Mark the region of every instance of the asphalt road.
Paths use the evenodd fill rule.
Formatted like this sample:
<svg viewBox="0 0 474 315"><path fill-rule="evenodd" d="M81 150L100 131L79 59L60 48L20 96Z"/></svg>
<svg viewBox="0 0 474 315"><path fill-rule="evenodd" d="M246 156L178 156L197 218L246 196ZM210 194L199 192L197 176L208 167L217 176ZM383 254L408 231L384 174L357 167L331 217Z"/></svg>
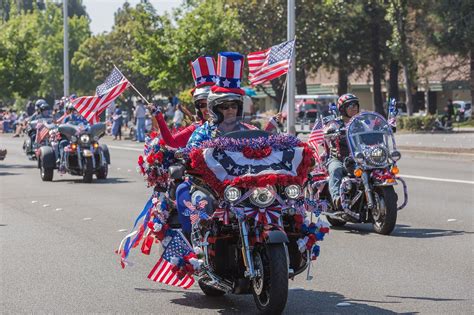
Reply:
<svg viewBox="0 0 474 315"><path fill-rule="evenodd" d="M174 314L256 313L252 296L229 295L215 299L205 297L196 285L187 291L151 282L145 277L158 258L155 251L150 257L135 252L130 256L135 265L122 270L117 256L114 252L148 198L149 191L141 177L135 170L139 146L128 141L110 142L112 163L108 179L84 185L79 177L55 175L53 183L42 183L34 162L28 161L21 150L22 140L0 135L0 146L8 149L6 160L0 162L0 313L141 313ZM291 281L286 313L299 314L307 313L336 314L370 313L379 314L404 313L445 314L473 314L473 192L474 184L472 159L456 160L410 154L403 157L399 164L401 175L407 175L410 198L408 207L400 212L397 226L392 236L383 236L372 233L370 226L349 224L345 228L333 229L321 245L321 256L313 265L313 281L306 281L304 274Z"/></svg>

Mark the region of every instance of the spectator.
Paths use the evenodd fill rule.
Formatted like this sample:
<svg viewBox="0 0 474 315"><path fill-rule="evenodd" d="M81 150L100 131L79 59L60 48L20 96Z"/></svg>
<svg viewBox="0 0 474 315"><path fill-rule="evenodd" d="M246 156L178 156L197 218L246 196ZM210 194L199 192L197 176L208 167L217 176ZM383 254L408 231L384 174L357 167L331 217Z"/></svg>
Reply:
<svg viewBox="0 0 474 315"><path fill-rule="evenodd" d="M451 121L453 116L454 116L454 107L452 99L448 99L448 102L446 108L447 120L450 121Z"/></svg>
<svg viewBox="0 0 474 315"><path fill-rule="evenodd" d="M184 115L182 111L181 110L181 106L182 105L178 104L174 113L173 122L174 127L175 129L179 129L182 125L182 122L184 118Z"/></svg>
<svg viewBox="0 0 474 315"><path fill-rule="evenodd" d="M15 129L15 135L14 133L13 137L19 137L23 130L25 129L26 125L26 121L28 117L26 112L21 112L18 118L14 124L13 127L14 131Z"/></svg>
<svg viewBox="0 0 474 315"><path fill-rule="evenodd" d="M137 141L138 142L144 142L145 140L145 126L146 110L144 105L142 101L138 101L137 104L134 114L136 118Z"/></svg>
<svg viewBox="0 0 474 315"><path fill-rule="evenodd" d="M173 98L174 97L170 96L168 98L169 101L166 108L165 117L167 121L173 117L174 117L175 109L176 106L173 103Z"/></svg>
<svg viewBox="0 0 474 315"><path fill-rule="evenodd" d="M117 136L119 141L120 139L121 141L121 131L123 120L121 108L117 107L112 118L113 122L112 127L112 134L114 137L113 141L114 140L117 140Z"/></svg>

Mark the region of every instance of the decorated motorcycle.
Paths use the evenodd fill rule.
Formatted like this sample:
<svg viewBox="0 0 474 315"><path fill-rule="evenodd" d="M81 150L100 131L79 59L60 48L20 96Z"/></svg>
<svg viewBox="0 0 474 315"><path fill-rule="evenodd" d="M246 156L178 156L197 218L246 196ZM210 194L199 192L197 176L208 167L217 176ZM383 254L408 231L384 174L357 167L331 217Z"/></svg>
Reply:
<svg viewBox="0 0 474 315"><path fill-rule="evenodd" d="M30 160L37 160L38 149L43 145L47 145L48 135L49 130L53 129L56 127L54 123L52 123L52 118L43 118L28 122L27 126L25 131L27 135L26 139L23 144L23 149L25 153Z"/></svg>
<svg viewBox="0 0 474 315"><path fill-rule="evenodd" d="M317 192L317 198L328 201L331 211L325 213L330 223L334 226L344 226L347 222L360 223L372 223L375 231L378 233L387 235L391 233L396 225L397 211L403 209L407 203L407 187L405 181L396 175L400 172L396 162L402 157L396 146L395 139L392 131L392 127L383 116L373 112L362 112L352 118L346 129L335 129L330 133L325 135L325 140L329 141L334 137L339 137L345 132L351 155L343 161L346 174L341 183L340 190L342 211L338 211L332 203L328 188L328 179L323 173L313 174L312 185ZM393 187L399 183L403 185L404 201L398 206L398 196Z"/></svg>
<svg viewBox="0 0 474 315"><path fill-rule="evenodd" d="M172 228L173 207L169 203L169 192L157 193L157 188L137 220L133 230L123 241L118 252L122 257L122 266L129 263L127 258L131 248L136 247L142 242L142 252L149 255L152 243L161 242L164 252L147 278L155 281L189 289L197 277L199 286L206 295L219 296L227 293L242 294L253 294L257 308L262 312L279 313L285 308L288 294L288 281L304 271L309 269L311 262L318 257L320 249L318 243L329 230L326 222L319 220L319 215L325 206L313 199L314 192L306 179L314 163L311 149L295 137L289 135L267 132L236 121L231 123L245 125L245 130L227 132L219 128L214 129L215 137L194 148L188 148L178 155L186 161L184 168L172 163L167 172L160 162L169 163L169 151L156 141L150 146L155 148L139 160L140 169L147 179L160 177L171 182L184 173L184 181L190 185L191 200L185 205L192 224L192 234L186 237L178 228ZM254 122L255 125L264 126L264 122ZM148 171L158 167L159 171Z"/></svg>
<svg viewBox="0 0 474 315"><path fill-rule="evenodd" d="M103 179L107 178L108 170L108 164L110 164L110 157L108 149L105 144L99 144L99 140L105 133L105 123L98 123L91 126L85 126L81 124L76 125L71 123L68 123L59 125L55 134L50 135L57 140L53 144L58 145L57 142L62 138L68 139L69 143L64 149L64 155L60 161L59 150L54 145L40 146L38 157L38 166L41 170L40 174L43 181L52 181L54 173L54 169L58 169L63 173L68 173L72 175L78 175L83 177L83 182L88 183L92 182L93 176L95 173L98 179Z"/></svg>

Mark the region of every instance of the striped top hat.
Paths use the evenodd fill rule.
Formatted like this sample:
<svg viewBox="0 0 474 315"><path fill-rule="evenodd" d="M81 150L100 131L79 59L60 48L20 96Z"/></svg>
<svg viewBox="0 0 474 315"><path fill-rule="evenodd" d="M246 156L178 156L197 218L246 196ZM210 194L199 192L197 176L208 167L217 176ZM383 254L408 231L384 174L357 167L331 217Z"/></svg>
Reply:
<svg viewBox="0 0 474 315"><path fill-rule="evenodd" d="M214 85L217 79L216 74L216 63L213 57L203 56L197 57L197 59L190 63L192 74L194 80L195 88L192 90L205 86L210 86Z"/></svg>
<svg viewBox="0 0 474 315"><path fill-rule="evenodd" d="M212 92L217 93L233 93L241 95L245 95L245 91L240 87L241 83L242 73L244 61L244 56L238 53L234 52L222 52L218 54L217 69L217 80L215 85L211 88Z"/></svg>

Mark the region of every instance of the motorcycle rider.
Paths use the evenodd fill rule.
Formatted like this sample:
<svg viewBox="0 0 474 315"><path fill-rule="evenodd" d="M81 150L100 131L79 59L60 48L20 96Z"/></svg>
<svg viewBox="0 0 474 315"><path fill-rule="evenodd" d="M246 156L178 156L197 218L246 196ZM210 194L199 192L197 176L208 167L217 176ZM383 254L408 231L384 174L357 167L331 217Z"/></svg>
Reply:
<svg viewBox="0 0 474 315"><path fill-rule="evenodd" d="M68 104L66 107L66 116L62 120L64 124L68 123L72 124L77 125L81 124L86 126L90 124L89 123L85 118L80 115L72 104ZM59 151L59 156L56 162L58 163L58 164L63 162L64 158L64 148L69 144L69 140L65 139L62 139L59 143L58 147Z"/></svg>
<svg viewBox="0 0 474 315"><path fill-rule="evenodd" d="M333 202L338 210L341 206L340 186L345 170L343 163L344 159L350 155L350 150L344 132L330 141L327 149L329 158L327 163L327 167L329 175L329 189ZM341 115L342 121L340 120L326 126L324 132L326 134L331 134L337 131L337 129L344 130L345 126L349 123L350 119L359 113L359 98L353 94L347 93L338 98L337 105L337 109Z"/></svg>
<svg viewBox="0 0 474 315"><path fill-rule="evenodd" d="M216 63L213 57L201 56L194 61L190 63L195 87L191 92L193 96L193 102L198 120L198 121L185 128L176 134L172 135L160 110L155 110L155 115L162 138L167 145L174 148L180 148L185 147L189 139L195 130L206 122L208 118L207 99L212 86L215 84L216 78Z"/></svg>
<svg viewBox="0 0 474 315"><path fill-rule="evenodd" d="M35 103L35 108L36 112L29 118L29 121L33 121L38 119L42 119L51 118L51 116L49 112L50 108L46 101L43 99L38 99Z"/></svg>
<svg viewBox="0 0 474 315"><path fill-rule="evenodd" d="M246 93L240 87L240 80L244 58L242 55L234 52L224 52L218 54L217 71L218 78L216 84L212 87L207 100L207 109L211 119L194 131L188 142L187 147L197 147L201 142L212 139L219 136L219 131L227 132L237 130L254 129L255 127L239 122L238 117L242 116L243 108L243 95ZM191 195L190 191L192 184L191 180L186 180L179 185L176 191L176 196L179 219L184 233L189 236L191 230L190 211L194 205L200 204L204 211L208 212L212 204L210 198L200 191L197 191ZM230 63L232 67L228 66Z"/></svg>

